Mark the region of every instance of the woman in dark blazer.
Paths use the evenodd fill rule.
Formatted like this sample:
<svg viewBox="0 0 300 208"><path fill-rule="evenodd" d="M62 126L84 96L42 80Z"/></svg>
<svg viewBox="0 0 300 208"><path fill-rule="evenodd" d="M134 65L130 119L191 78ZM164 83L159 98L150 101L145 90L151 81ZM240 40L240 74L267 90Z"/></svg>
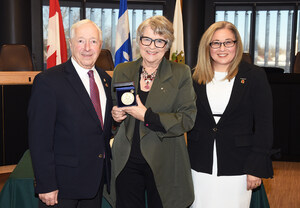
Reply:
<svg viewBox="0 0 300 208"><path fill-rule="evenodd" d="M249 208L252 190L261 185L261 178L268 178L273 176L272 164L270 158L270 150L272 146L273 135L272 118L272 95L265 72L261 68L241 61L243 52L242 42L239 33L233 24L224 21L215 23L209 27L202 37L199 45L198 56L198 61L193 74L193 83L197 98L197 114L194 128L188 134L188 148L191 164L195 195L195 199L192 208L210 207Z"/></svg>
<svg viewBox="0 0 300 208"><path fill-rule="evenodd" d="M114 106L112 112L113 119L120 124L114 139L112 150L112 189L116 188L116 208L140 208L145 207L145 190L149 208L185 208L192 204L194 199L190 163L183 132L189 131L193 127L196 115L196 96L193 88L190 68L186 65L170 61L163 57L174 39L172 23L162 16L155 16L146 20L138 27L137 38L140 49L141 58L133 62L119 64L114 71L112 84L123 82L134 82L137 94L137 106L126 107L116 107L117 101L116 93L113 91L113 102ZM124 104L128 105L126 100Z"/></svg>

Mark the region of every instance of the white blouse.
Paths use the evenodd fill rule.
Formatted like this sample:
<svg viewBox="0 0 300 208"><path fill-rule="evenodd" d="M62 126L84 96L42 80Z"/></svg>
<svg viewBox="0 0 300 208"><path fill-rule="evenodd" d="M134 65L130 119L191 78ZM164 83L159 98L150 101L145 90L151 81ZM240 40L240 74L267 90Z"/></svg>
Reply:
<svg viewBox="0 0 300 208"><path fill-rule="evenodd" d="M229 101L235 78L234 78L229 81L228 79L223 79L227 76L227 72L215 72L215 74L213 80L207 84L206 88L209 104L213 114L220 114L222 115ZM219 121L220 117L221 116L214 116L216 123Z"/></svg>

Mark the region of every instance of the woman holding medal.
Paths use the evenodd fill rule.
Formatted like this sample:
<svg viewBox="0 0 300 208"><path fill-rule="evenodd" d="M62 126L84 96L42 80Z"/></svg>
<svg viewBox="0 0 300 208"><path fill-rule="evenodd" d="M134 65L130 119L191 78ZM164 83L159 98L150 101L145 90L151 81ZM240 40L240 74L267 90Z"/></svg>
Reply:
<svg viewBox="0 0 300 208"><path fill-rule="evenodd" d="M112 85L127 82L134 82L135 90L137 95L134 102L133 96L129 95L130 91L124 91L120 98L115 97L117 92L113 92L114 105L112 112L113 119L119 123L112 148L112 171L113 185L115 182L116 204L117 208L145 207L145 203L151 208L182 208L190 206L194 199L190 165L184 137L184 133L188 131L193 127L196 115L195 94L193 89L190 68L186 65L168 61L164 56L172 44L174 39L172 23L162 16L154 16L144 21L137 29L137 40L140 50L141 57L136 61L119 64L114 71ZM122 102L117 108L117 100ZM136 101L137 105L129 106Z"/></svg>
<svg viewBox="0 0 300 208"><path fill-rule="evenodd" d="M273 136L272 119L272 99L271 90L265 72L258 67L242 61L243 48L241 38L235 26L229 22L223 21L212 24L203 35L199 45L197 65L193 74L194 88L197 95L197 115L195 125L188 135L188 148L191 162L195 196L195 200L191 208L213 208L217 207L228 208L249 208L252 190L261 185L261 178L268 178L274 176L270 156Z"/></svg>

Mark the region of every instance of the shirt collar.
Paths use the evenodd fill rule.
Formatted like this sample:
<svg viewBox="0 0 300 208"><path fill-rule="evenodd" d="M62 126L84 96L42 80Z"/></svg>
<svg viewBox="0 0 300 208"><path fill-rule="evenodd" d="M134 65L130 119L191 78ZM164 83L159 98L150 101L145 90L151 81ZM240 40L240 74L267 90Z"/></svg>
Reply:
<svg viewBox="0 0 300 208"><path fill-rule="evenodd" d="M95 66L94 65L91 69L87 69L80 66L72 56L71 59L72 63L80 77L85 76L87 76L87 72L90 70L93 70L95 73L96 68L95 70Z"/></svg>

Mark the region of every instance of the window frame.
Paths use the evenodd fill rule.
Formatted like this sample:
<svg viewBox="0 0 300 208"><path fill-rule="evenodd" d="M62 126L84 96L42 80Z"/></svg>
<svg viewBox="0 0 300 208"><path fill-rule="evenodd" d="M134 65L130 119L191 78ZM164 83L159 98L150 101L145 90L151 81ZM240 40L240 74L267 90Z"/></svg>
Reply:
<svg viewBox="0 0 300 208"><path fill-rule="evenodd" d="M219 9L226 8L230 8L227 10L234 11L245 11L240 9L240 7L252 7L252 17L250 23L250 30L249 51L250 55L253 61L254 59L255 49L256 19L257 11L266 10L285 10L283 9L293 10L292 27L290 48L291 46L290 55L290 63L288 72L291 73L293 72L293 66L295 58L295 54L297 53L296 49L300 51L299 41L298 44L298 49L296 48L297 28L297 21L300 21L300 18L298 18L298 14L300 10L300 6L296 3L290 3L276 2L278 3L270 2L271 3L266 2L262 3L256 2L214 2L214 12L215 14L214 18L214 22L216 21L215 17L217 11L223 11ZM298 23L298 38L300 41L300 23Z"/></svg>

